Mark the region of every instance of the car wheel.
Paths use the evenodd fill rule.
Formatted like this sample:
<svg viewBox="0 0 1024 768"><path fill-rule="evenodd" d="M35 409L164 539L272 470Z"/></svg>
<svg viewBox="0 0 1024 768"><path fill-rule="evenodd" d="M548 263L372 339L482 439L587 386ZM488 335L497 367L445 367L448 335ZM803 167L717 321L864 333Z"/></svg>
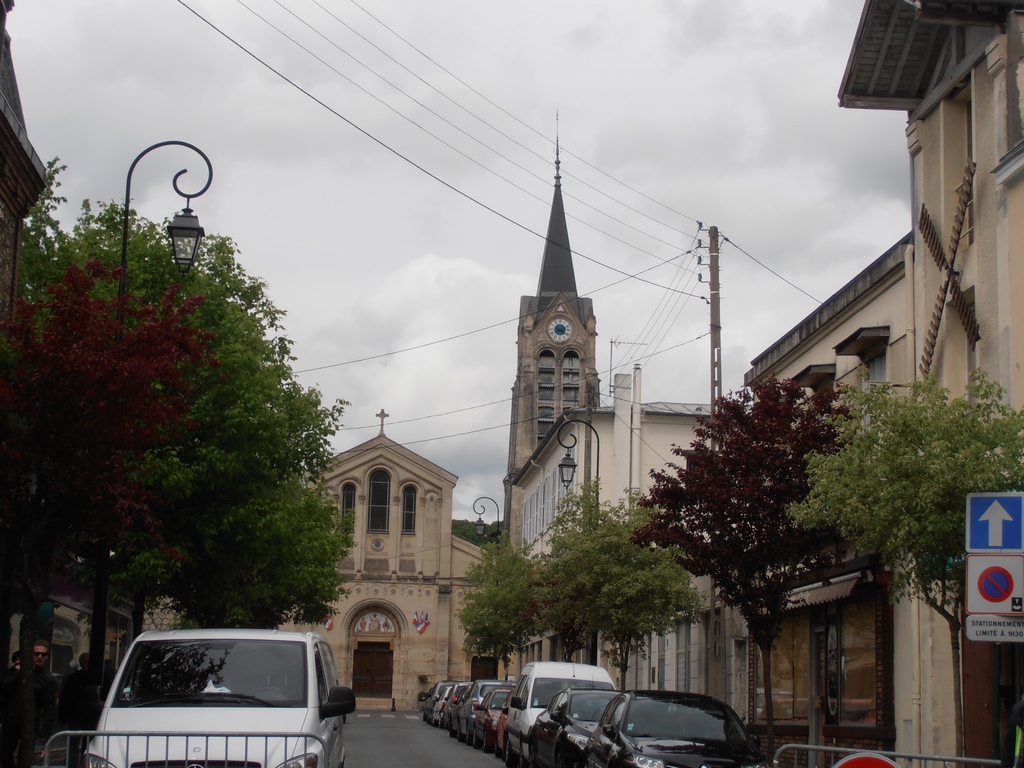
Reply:
<svg viewBox="0 0 1024 768"><path fill-rule="evenodd" d="M460 728L457 727L457 733L456 735L459 742L466 743L468 740L468 734L463 732Z"/></svg>
<svg viewBox="0 0 1024 768"><path fill-rule="evenodd" d="M575 761L573 760L567 755L565 750L559 750L555 756L555 768L579 768Z"/></svg>
<svg viewBox="0 0 1024 768"><path fill-rule="evenodd" d="M513 753L508 743L508 738L506 734L506 740L504 752L504 760L507 768L518 768L519 762L518 756Z"/></svg>

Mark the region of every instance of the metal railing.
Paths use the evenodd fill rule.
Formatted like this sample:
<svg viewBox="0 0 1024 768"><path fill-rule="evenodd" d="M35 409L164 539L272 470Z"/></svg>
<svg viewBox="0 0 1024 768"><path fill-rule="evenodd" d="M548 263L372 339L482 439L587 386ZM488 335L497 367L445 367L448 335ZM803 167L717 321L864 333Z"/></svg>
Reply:
<svg viewBox="0 0 1024 768"><path fill-rule="evenodd" d="M799 753L806 753L804 765L831 768L837 761L834 756L838 755L840 759L855 754L868 754L882 756L894 761L905 761L906 768L930 768L933 763L946 767L955 765L966 766L1000 766L1000 761L996 759L929 755L894 752L878 750L849 748L800 744L785 744L776 750L772 764L773 768L780 768L783 764L782 756L785 751L794 753L793 765L801 765L798 759ZM821 754L830 756L826 761L811 763L811 754Z"/></svg>
<svg viewBox="0 0 1024 768"><path fill-rule="evenodd" d="M42 755L42 768L81 768L87 765L86 757L99 758L112 768L277 768L304 755L315 754L321 766L327 766L328 747L322 738L312 734L231 732L167 732L61 731L49 737ZM308 763L303 759L294 768L308 768Z"/></svg>

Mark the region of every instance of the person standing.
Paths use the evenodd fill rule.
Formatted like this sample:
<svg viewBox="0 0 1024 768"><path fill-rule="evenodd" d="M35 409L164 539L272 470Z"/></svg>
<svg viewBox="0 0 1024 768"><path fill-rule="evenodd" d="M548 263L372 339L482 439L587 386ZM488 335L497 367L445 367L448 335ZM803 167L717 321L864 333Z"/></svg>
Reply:
<svg viewBox="0 0 1024 768"><path fill-rule="evenodd" d="M79 655L79 669L67 677L60 695L58 709L58 720L67 730L76 731L93 730L95 723L85 709L83 698L84 690L89 684L88 672L90 655L86 652ZM80 737L69 737L67 766L79 766L84 749L84 739Z"/></svg>
<svg viewBox="0 0 1024 768"><path fill-rule="evenodd" d="M33 689L35 737L40 746L44 745L50 734L56 715L58 684L56 679L45 667L49 652L49 644L43 640L37 640L33 645L32 660L33 666L28 680ZM0 681L0 698L3 702L2 725L0 732L0 768L14 768L17 764L17 752L21 736L22 714L22 679L20 669L11 669Z"/></svg>

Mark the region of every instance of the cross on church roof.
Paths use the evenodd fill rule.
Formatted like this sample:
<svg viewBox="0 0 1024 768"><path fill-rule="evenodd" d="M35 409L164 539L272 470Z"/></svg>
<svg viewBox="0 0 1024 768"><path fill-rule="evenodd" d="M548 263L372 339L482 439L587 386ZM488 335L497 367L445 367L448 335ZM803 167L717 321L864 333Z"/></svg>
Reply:
<svg viewBox="0 0 1024 768"><path fill-rule="evenodd" d="M381 420L380 435L384 435L384 420L390 416L390 414L386 413L382 407L380 412L375 416Z"/></svg>

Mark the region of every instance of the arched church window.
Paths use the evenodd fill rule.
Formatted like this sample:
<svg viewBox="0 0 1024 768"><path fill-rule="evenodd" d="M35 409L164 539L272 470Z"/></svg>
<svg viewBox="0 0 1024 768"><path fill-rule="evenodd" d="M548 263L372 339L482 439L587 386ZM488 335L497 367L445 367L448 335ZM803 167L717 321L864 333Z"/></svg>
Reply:
<svg viewBox="0 0 1024 768"><path fill-rule="evenodd" d="M390 478L387 472L377 471L371 475L369 485L368 526L368 532L387 532L389 523Z"/></svg>
<svg viewBox="0 0 1024 768"><path fill-rule="evenodd" d="M544 351L539 354L537 367L538 387L538 439L542 438L547 433L554 421L556 360L552 351Z"/></svg>
<svg viewBox="0 0 1024 768"><path fill-rule="evenodd" d="M403 513L402 534L414 534L416 527L416 490L414 486L408 485L403 489Z"/></svg>
<svg viewBox="0 0 1024 768"><path fill-rule="evenodd" d="M574 352L567 352L562 359L562 409L577 407L580 401L580 357Z"/></svg>
<svg viewBox="0 0 1024 768"><path fill-rule="evenodd" d="M340 502L342 518L350 527L354 518L356 499L356 489L354 484L348 483L342 486ZM351 531L351 528L346 529Z"/></svg>

